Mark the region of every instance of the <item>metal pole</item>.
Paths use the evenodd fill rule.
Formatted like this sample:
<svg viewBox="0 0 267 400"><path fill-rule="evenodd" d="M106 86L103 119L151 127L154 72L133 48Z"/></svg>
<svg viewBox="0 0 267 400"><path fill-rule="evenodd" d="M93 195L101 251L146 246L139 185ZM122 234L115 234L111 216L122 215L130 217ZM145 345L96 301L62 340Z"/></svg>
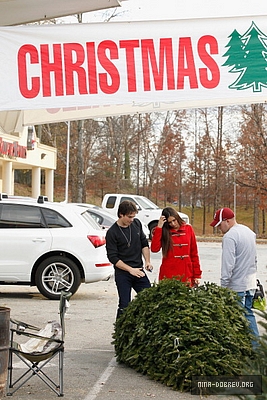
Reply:
<svg viewBox="0 0 267 400"><path fill-rule="evenodd" d="M234 212L236 216L236 171L234 168Z"/></svg>
<svg viewBox="0 0 267 400"><path fill-rule="evenodd" d="M68 190L69 172L69 156L70 138L70 121L68 121L67 124L68 128L67 133L67 146L66 163L66 169L65 186L65 202L68 202Z"/></svg>

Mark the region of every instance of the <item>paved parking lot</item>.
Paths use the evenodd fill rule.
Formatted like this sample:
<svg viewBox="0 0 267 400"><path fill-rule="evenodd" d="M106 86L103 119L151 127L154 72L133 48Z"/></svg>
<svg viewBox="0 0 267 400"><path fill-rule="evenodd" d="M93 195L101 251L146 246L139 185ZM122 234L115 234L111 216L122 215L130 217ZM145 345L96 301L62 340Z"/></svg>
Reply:
<svg viewBox="0 0 267 400"><path fill-rule="evenodd" d="M134 399L138 400L150 398L161 400L193 399L191 394L176 392L157 382L153 381L129 368L116 364L112 343L113 326L117 305L117 295L113 278L109 281L86 285L81 285L79 290L70 301L71 305L66 317L66 336L64 370L64 397L68 400L109 400ZM35 288L12 286L1 286L0 291L0 306L11 308L11 317L23 320L41 327L49 320L58 318L58 302L48 300L41 296ZM203 272L203 281L212 281L219 284L221 243L199 243L199 250ZM56 397L40 380L35 377L29 381L29 385L22 388L12 396L16 400L36 399L41 400L52 399ZM267 289L267 245L258 245L258 275L264 285ZM160 263L160 254L153 254L152 259L154 270L149 276L152 282L157 279L157 274ZM50 366L56 375L57 370L54 364ZM22 368L19 361L15 368ZM210 400L215 399L216 396L209 396ZM227 398L219 396L220 400Z"/></svg>

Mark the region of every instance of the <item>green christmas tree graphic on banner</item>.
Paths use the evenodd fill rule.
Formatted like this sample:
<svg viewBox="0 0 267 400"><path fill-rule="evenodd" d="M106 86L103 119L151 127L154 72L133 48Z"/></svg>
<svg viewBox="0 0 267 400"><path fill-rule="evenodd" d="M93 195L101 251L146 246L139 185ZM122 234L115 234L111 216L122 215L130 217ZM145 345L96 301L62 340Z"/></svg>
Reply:
<svg viewBox="0 0 267 400"><path fill-rule="evenodd" d="M253 21L250 27L242 36L235 29L229 37L230 39L226 46L228 49L224 55L227 59L223 65L230 67L229 73L238 73L239 75L235 82L229 86L230 89L243 90L250 88L252 88L254 92L260 92L262 89L267 87L267 36L258 28Z"/></svg>

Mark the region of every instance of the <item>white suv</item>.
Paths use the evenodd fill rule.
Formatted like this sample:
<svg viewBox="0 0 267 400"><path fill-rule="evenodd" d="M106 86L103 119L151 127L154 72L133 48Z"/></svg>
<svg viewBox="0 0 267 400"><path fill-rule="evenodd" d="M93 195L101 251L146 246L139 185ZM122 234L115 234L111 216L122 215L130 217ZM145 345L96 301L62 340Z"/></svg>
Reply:
<svg viewBox="0 0 267 400"><path fill-rule="evenodd" d="M105 233L101 228L90 216L85 208L74 205L45 201L45 197L41 197L37 200L18 198L8 198L0 193L0 284L12 285L14 284L36 286L43 295L50 299L59 299L61 290L65 290L75 293L82 282L86 283L107 280L113 275L113 267L107 259L105 245Z"/></svg>

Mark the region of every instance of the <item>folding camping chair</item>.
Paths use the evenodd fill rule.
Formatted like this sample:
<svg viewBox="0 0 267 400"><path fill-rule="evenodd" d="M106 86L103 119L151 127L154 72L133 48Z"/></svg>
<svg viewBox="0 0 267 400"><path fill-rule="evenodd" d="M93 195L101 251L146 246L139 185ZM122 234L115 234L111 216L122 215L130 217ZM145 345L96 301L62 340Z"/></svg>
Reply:
<svg viewBox="0 0 267 400"><path fill-rule="evenodd" d="M63 363L64 347L65 325L64 319L66 310L69 305L69 299L73 293L61 291L59 308L60 318L60 324L56 321L50 321L42 330L36 327L20 321L11 320L11 324L16 328L11 327L8 369L7 388L7 395L11 396L28 381L31 377L36 376L40 378L49 388L59 396L63 396ZM58 366L59 370L58 383L48 375L48 363L58 355ZM25 364L22 372L20 372L19 377L13 378L14 372L13 359L15 355ZM15 339L22 342L21 337L25 337L29 338L25 343L18 343ZM45 366L47 366L47 370L43 371Z"/></svg>

